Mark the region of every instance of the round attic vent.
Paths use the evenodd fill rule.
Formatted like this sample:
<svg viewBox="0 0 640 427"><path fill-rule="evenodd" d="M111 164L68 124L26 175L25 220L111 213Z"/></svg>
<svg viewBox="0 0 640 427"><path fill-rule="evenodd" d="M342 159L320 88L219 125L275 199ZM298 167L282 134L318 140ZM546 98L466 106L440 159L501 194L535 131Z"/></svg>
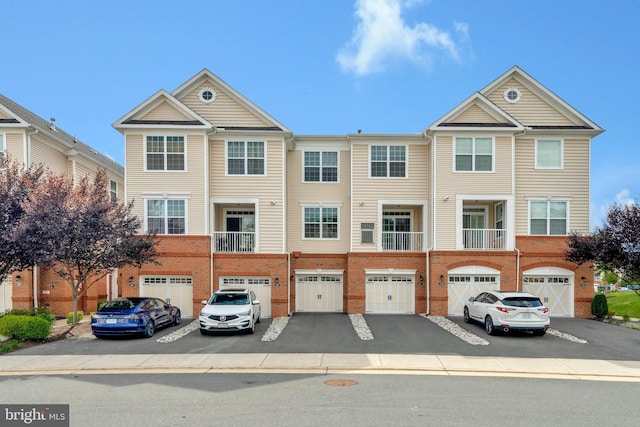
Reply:
<svg viewBox="0 0 640 427"><path fill-rule="evenodd" d="M209 88L205 88L200 91L199 95L200 99L203 103L212 103L216 98L216 93L213 89Z"/></svg>
<svg viewBox="0 0 640 427"><path fill-rule="evenodd" d="M511 103L515 103L519 101L521 99L521 95L520 91L516 88L511 87L513 88L508 88L504 93L504 98L507 102Z"/></svg>

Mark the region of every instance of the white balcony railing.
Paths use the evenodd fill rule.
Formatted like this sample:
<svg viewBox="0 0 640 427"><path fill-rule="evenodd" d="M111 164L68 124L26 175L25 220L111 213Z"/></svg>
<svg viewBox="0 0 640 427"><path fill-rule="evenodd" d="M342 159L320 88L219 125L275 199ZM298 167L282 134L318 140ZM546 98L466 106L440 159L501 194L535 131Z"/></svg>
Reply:
<svg viewBox="0 0 640 427"><path fill-rule="evenodd" d="M423 251L423 232L382 232L382 246L384 251L403 251L405 252L410 251L419 252Z"/></svg>
<svg viewBox="0 0 640 427"><path fill-rule="evenodd" d="M239 253L255 252L255 232L213 232L213 252Z"/></svg>
<svg viewBox="0 0 640 427"><path fill-rule="evenodd" d="M463 229L463 243L465 249L488 250L500 250L505 249L505 242L506 230L502 229Z"/></svg>

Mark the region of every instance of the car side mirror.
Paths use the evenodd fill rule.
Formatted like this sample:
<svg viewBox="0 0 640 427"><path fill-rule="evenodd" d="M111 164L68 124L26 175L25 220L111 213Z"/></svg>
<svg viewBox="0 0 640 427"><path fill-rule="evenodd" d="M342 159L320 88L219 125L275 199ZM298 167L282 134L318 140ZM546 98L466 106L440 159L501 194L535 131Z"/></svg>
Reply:
<svg viewBox="0 0 640 427"><path fill-rule="evenodd" d="M206 300L202 300L201 303L202 305L206 305L207 303L207 301Z"/></svg>
<svg viewBox="0 0 640 427"><path fill-rule="evenodd" d="M468 300L470 302L472 302L476 299L474 297L470 297Z"/></svg>
<svg viewBox="0 0 640 427"><path fill-rule="evenodd" d="M253 301L253 304L256 305L260 304L260 301L256 299L256 300Z"/></svg>

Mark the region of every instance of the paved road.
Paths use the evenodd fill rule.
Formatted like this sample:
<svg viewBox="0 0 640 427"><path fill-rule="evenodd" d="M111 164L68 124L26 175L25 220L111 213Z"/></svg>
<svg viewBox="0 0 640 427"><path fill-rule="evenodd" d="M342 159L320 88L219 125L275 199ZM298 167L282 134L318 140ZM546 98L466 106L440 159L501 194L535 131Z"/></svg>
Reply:
<svg viewBox="0 0 640 427"><path fill-rule="evenodd" d="M340 314L297 313L290 318L286 327L275 341L261 341L273 321L266 319L256 326L256 334L202 336L197 329L169 343L157 341L175 335L181 335L181 328L188 327L191 321L186 318L181 326L161 330L151 339L126 338L98 340L91 337L81 337L54 342L14 352L15 355L184 354L304 353L389 354L450 355L504 357L550 358L640 361L640 331L616 326L585 319L561 318L552 318L552 326L559 331L589 342L577 343L549 334L542 337L535 337L525 334L488 336L481 325L465 324L460 316L449 318L462 328L488 341L488 345L471 345L422 316L382 315L366 315L365 319L374 337L368 341L360 339L353 327L348 315Z"/></svg>

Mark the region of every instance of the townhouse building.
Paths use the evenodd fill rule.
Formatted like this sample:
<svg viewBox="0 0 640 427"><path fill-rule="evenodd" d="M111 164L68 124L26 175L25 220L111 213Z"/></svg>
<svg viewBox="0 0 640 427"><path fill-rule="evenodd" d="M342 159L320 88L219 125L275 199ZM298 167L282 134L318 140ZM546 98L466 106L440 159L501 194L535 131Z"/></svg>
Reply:
<svg viewBox="0 0 640 427"><path fill-rule="evenodd" d="M26 168L31 165L42 164L53 173L66 175L77 182L86 176L93 177L100 168L106 171L110 181L109 196L113 199L123 200L124 192L124 167L63 130L56 123L55 119L46 120L4 96L0 94L0 152L8 155ZM66 316L72 309L72 295L70 286L61 280L47 266L34 266L33 268L14 274L0 285L0 312L15 308L48 307L58 316ZM115 275L110 275L105 278L104 283L99 283L90 288L87 294L79 300L79 309L87 312L96 309L97 301L112 298L111 289L117 289Z"/></svg>
<svg viewBox="0 0 640 427"><path fill-rule="evenodd" d="M160 296L181 307L185 317L197 316L201 302L220 287L250 287L259 295L265 316L278 317L300 312L385 313L461 315L464 301L484 290L527 291L542 297L553 316L589 317L594 282L590 265L577 266L564 260L567 234L572 231L589 232L590 143L603 130L516 65L431 124L418 124L419 133L399 134L297 135L205 68L171 93L161 89L113 124L124 136L126 162L125 199L134 200L135 214L145 219L143 231L156 232L160 240L160 264L120 270L121 295Z"/></svg>

